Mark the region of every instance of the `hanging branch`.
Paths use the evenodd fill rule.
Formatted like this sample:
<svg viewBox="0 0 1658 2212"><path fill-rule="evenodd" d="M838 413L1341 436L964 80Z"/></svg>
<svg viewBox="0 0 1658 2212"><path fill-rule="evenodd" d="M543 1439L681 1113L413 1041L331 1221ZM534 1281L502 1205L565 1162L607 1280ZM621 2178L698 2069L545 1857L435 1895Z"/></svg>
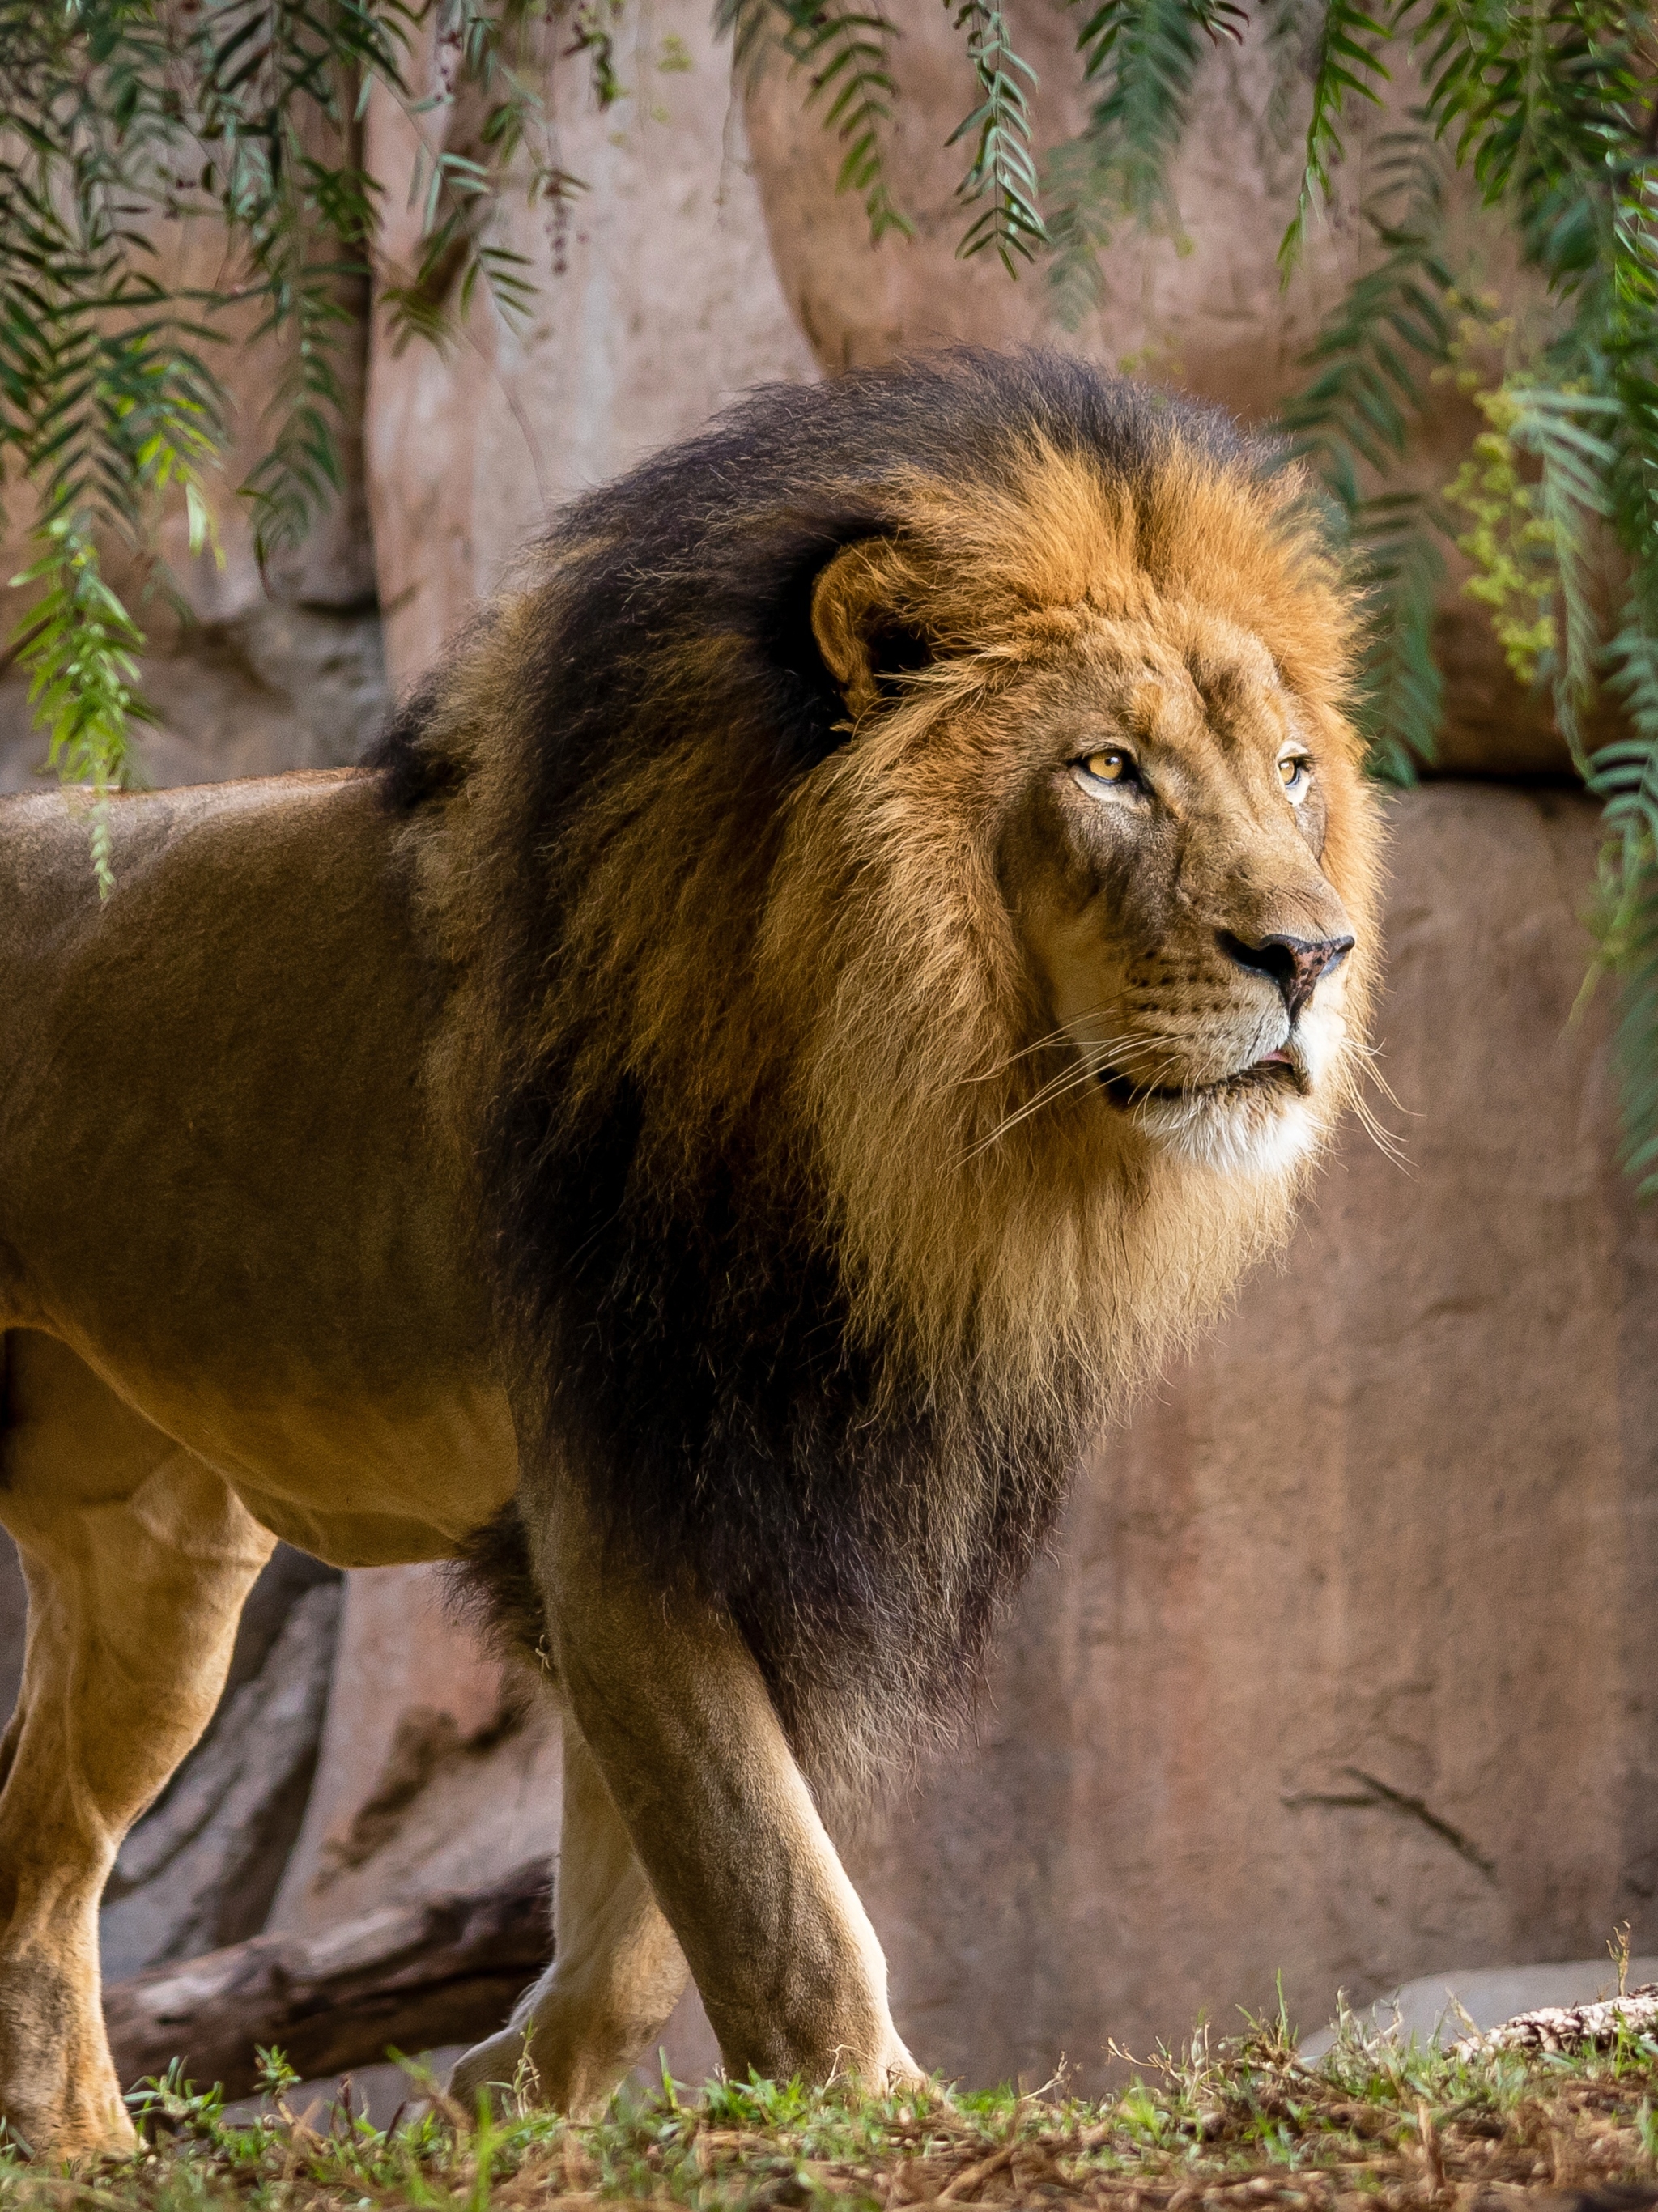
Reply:
<svg viewBox="0 0 1658 2212"><path fill-rule="evenodd" d="M1345 157L1345 146L1339 130L1349 94L1380 105L1376 80L1385 82L1390 75L1379 52L1389 36L1389 29L1352 0L1325 0L1315 69L1311 108L1307 127L1303 165L1296 210L1280 243L1278 262L1286 279L1299 258L1314 202L1328 198L1331 170Z"/></svg>
<svg viewBox="0 0 1658 2212"><path fill-rule="evenodd" d="M853 190L863 197L872 244L890 234L913 238L915 226L892 196L885 171L884 143L896 94L889 55L898 32L877 7L864 11L804 0L716 0L715 30L732 33L737 64L753 81L774 41L793 64L808 73L807 107L826 101L822 121L843 149L835 186L837 194Z"/></svg>
<svg viewBox="0 0 1658 2212"><path fill-rule="evenodd" d="M1362 653L1354 695L1354 715L1366 738L1373 772L1405 784L1434 754L1443 686L1432 652L1432 622L1445 564L1437 541L1449 528L1439 502L1418 494L1371 489L1405 454L1425 404L1430 380L1450 359L1457 292L1443 246L1443 177L1431 142L1421 131L1391 135L1381 149L1378 187L1362 212L1380 254L1332 310L1303 361L1311 379L1279 411L1291 459L1309 465L1338 515L1363 608Z"/></svg>
<svg viewBox="0 0 1658 2212"><path fill-rule="evenodd" d="M1017 261L1030 261L1049 240L1038 206L1038 181L1031 147L1031 118L1023 81L1035 89L1036 71L1013 50L1002 11L981 0L963 0L955 14L954 28L967 33L967 52L980 85L981 102L958 125L946 143L952 146L964 138L975 139L973 159L957 189L957 198L969 203L988 196L990 204L972 223L957 246L957 257L965 259L993 247L1008 275L1017 276Z"/></svg>
<svg viewBox="0 0 1658 2212"><path fill-rule="evenodd" d="M1072 328L1101 297L1098 258L1124 221L1185 242L1180 216L1169 181L1169 171L1185 138L1195 72L1206 50L1224 36L1241 41L1248 16L1238 0L1102 0L1085 21L1077 40L1086 83L1104 85L1084 131L1051 156L1048 182L1055 211L1050 228L1056 252L1051 278L1056 313Z"/></svg>

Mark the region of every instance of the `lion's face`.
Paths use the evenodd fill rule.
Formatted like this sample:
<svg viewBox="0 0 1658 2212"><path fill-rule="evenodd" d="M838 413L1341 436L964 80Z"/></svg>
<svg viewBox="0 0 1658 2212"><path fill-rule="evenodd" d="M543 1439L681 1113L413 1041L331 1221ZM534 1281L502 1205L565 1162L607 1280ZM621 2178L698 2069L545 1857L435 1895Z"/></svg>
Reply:
<svg viewBox="0 0 1658 2212"><path fill-rule="evenodd" d="M1140 1158L1281 1183L1331 1131L1351 1085L1375 963L1376 832L1351 728L1341 714L1345 611L1319 573L1274 536L1270 513L1227 486L1175 477L1158 515L1128 530L1096 488L1047 462L982 537L851 546L823 573L813 609L820 644L851 708L847 757L822 785L838 820L842 885L858 885L844 941L893 1048L902 1005L934 1071L955 1062L963 1159L1021 1158L1055 1183L1073 1161L1093 1188ZM1161 538L1186 550L1153 574L1140 556ZM942 995L957 1012L948 1042L936 1009Z"/></svg>
<svg viewBox="0 0 1658 2212"><path fill-rule="evenodd" d="M1091 1079L1102 1113L1122 1118L1150 1144L1235 1170L1285 1166L1319 1136L1347 1050L1343 1003L1354 927L1320 860L1353 770L1294 699L1261 639L1213 615L1193 611L1158 623L1097 623L1049 666L1033 669L1003 708L1023 724L1028 780L1011 808L999 859L1005 890L1048 1011Z"/></svg>

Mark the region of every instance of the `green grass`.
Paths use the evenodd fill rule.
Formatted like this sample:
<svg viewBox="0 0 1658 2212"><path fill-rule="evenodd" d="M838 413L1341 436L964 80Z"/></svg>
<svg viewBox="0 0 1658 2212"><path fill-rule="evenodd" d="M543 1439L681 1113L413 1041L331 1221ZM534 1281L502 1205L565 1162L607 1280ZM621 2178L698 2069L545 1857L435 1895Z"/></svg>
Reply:
<svg viewBox="0 0 1658 2212"><path fill-rule="evenodd" d="M134 2096L146 2144L135 2157L67 2170L0 2153L0 2202L8 2206L203 2212L234 2204L295 2212L374 2212L379 2207L471 2212L582 2205L846 2208L976 2203L1108 2206L1120 2212L1261 2206L1495 2207L1509 2191L1637 2183L1658 2194L1658 2040L1626 2034L1614 2050L1574 2058L1497 2056L1462 2062L1433 2050L1368 2039L1351 2022L1327 2059L1304 2063L1279 2028L1256 2024L1245 2037L1138 2064L1127 2087L1101 2103L1072 2099L1060 2082L1032 2094L957 2094L941 2086L874 2099L844 2087L716 2084L693 2100L673 2091L619 2099L604 2120L578 2126L543 2113L482 2120L445 2103L386 2133L340 2118L321 2134L286 2106L253 2126L228 2124L217 2098L167 2082Z"/></svg>

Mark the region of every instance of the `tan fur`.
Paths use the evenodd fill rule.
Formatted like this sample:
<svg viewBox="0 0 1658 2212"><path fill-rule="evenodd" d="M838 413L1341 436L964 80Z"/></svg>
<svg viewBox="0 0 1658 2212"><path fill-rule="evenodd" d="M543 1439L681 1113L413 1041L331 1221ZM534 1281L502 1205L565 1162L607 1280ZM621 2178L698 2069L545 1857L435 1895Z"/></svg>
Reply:
<svg viewBox="0 0 1658 2212"><path fill-rule="evenodd" d="M556 1960L516 2021L459 2069L463 2092L512 2075L522 2047L550 2095L591 2109L658 2030L689 1964L732 2068L899 2078L913 2067L888 2012L880 1949L835 1856L763 1672L724 1606L660 1587L617 1549L559 1455L518 1464L538 1401L485 1294L476 1163L490 1106L561 1051L565 1118L627 1072L650 1107L636 1173L667 1200L734 1131L841 1257L852 1338L883 1350L882 1408L923 1401L967 1449L986 1419L1035 1419L1066 1376L1102 1418L1284 1232L1296 1193L1352 1088L1375 970L1379 833L1340 705L1347 649L1345 604L1279 490L1174 451L1134 495L1037 439L970 501L916 473L897 532L842 549L817 577L811 619L846 703L845 741L770 801L750 751L719 739L732 645L708 637L680 651L672 733L594 782L569 820L526 822L526 674L581 544L531 559L440 677L418 744L443 768L442 798L393 823L366 781L305 777L116 804L116 897L98 906L72 800L39 799L1 809L0 1322L27 1391L14 1398L0 1514L23 1548L32 1590L29 1670L0 1813L0 2110L38 2149L70 2153L129 2140L97 2021L95 1898L121 1834L207 1720L236 1607L272 1532L348 1564L446 1556L519 1489L568 1708L570 1773ZM1283 1042L1278 992L1224 946L1349 928L1357 946L1302 1017L1297 1079L1226 1086ZM945 1591L970 1579L976 1498L947 1475L910 1510ZM1159 797L1133 817L1078 781L1075 756L1118 738L1136 749ZM836 1746L850 1770L883 1726L874 1695L848 1691ZM1274 763L1291 737L1313 760L1317 815L1287 800ZM556 959L535 938L539 886L574 883ZM924 636L927 665L886 683L883 638ZM100 1660L112 1623L130 1643L118 1680Z"/></svg>

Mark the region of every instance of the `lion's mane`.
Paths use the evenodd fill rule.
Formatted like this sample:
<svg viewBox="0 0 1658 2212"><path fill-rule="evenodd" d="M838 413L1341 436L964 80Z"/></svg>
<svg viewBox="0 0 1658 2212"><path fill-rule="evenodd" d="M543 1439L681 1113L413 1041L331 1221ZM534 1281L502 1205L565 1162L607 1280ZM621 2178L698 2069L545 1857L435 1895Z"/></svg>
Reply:
<svg viewBox="0 0 1658 2212"><path fill-rule="evenodd" d="M978 756L949 732L990 731L1022 658L1090 609L1145 610L1163 596L1203 595L1266 640L1300 693L1339 714L1348 623L1342 594L1288 503L1271 453L1229 420L1057 356L959 355L756 393L706 431L572 506L394 722L374 757L453 979L435 1090L478 1175L525 1457L524 1516L550 1480L582 1481L631 1561L668 1587L689 1581L740 1624L809 1771L853 1785L961 1706L995 1613L1050 1528L1084 1449L1116 1402L1284 1229L1297 1175L1231 1178L1175 1162L1130 1170L1096 1110L1069 1102L1019 1118L1053 1062L1028 1049L1043 1026L988 854L964 827ZM897 583L881 652L883 702L852 733L811 622L814 581L841 548L874 539L890 548ZM921 778L889 770L935 730L938 756ZM500 1528L477 1545L502 1580Z"/></svg>

